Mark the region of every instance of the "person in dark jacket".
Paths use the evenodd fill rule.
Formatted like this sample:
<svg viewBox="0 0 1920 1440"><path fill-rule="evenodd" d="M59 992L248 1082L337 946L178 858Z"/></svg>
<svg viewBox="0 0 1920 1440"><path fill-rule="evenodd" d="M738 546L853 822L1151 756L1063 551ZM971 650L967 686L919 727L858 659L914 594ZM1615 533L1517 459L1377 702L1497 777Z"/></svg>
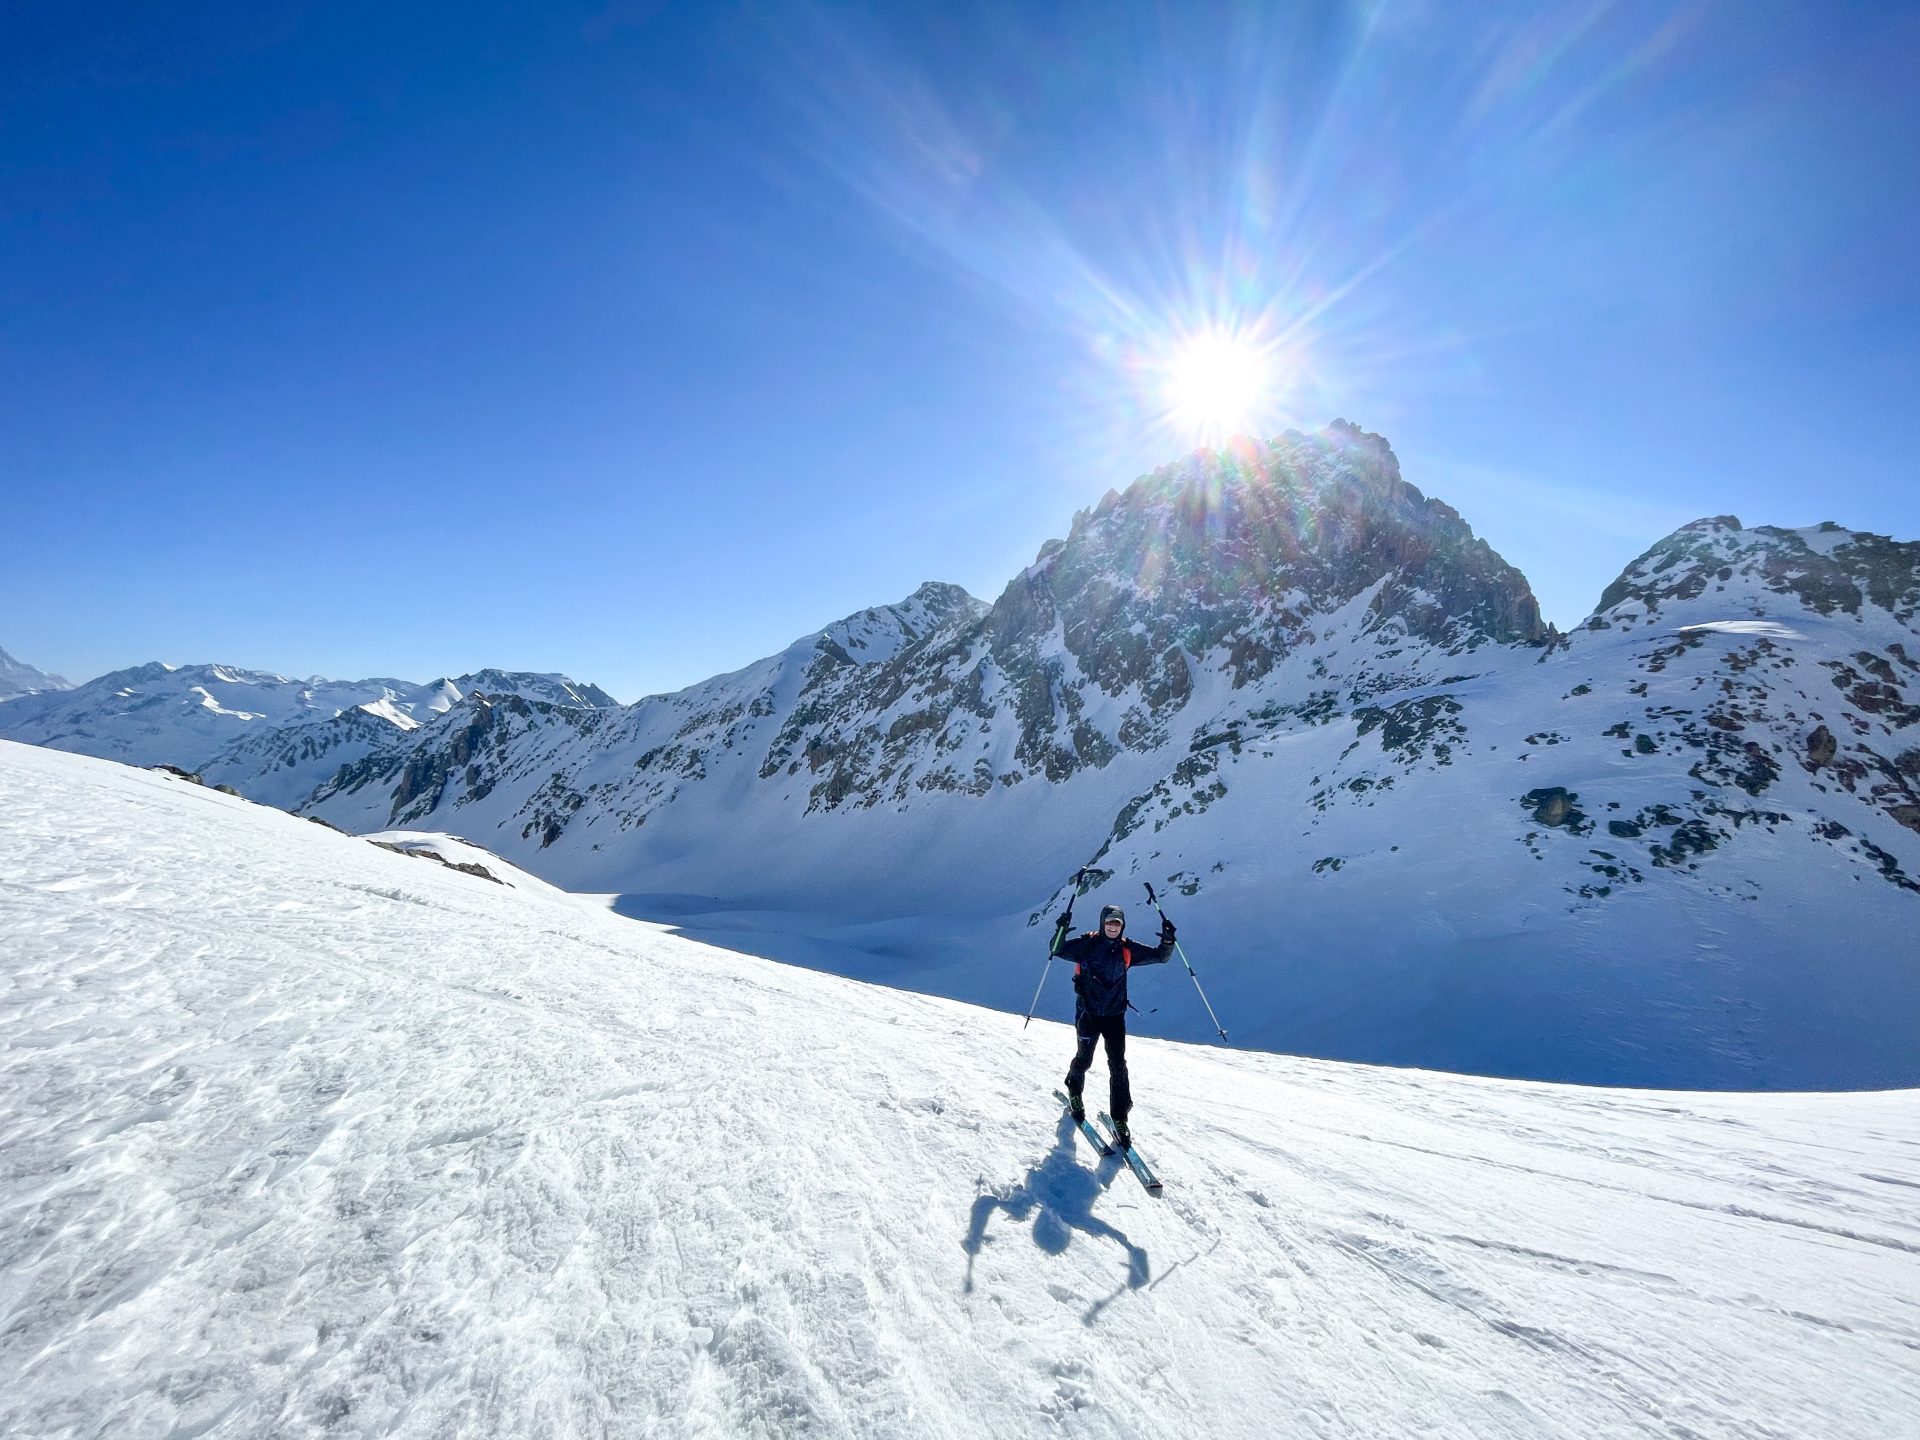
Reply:
<svg viewBox="0 0 1920 1440"><path fill-rule="evenodd" d="M1062 941L1053 954L1075 965L1077 1049L1065 1081L1072 1115L1077 1122L1086 1116L1081 1094L1097 1042L1104 1041L1110 1076L1110 1110L1122 1148L1131 1146L1128 1118L1132 1102L1125 1052L1128 972L1133 966L1166 962L1174 950L1174 926L1163 919L1160 944L1149 948L1125 937L1125 911L1110 904L1101 909L1099 930ZM1055 931L1061 933L1070 925L1070 916L1061 916Z"/></svg>

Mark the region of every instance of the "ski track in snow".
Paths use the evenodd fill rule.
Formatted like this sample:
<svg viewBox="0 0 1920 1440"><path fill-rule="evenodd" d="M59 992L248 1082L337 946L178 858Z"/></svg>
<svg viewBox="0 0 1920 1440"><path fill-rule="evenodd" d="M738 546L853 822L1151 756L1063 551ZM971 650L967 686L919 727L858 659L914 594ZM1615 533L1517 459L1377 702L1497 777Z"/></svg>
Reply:
<svg viewBox="0 0 1920 1440"><path fill-rule="evenodd" d="M1013 1436L1854 1437L1920 1435L1920 1093L1743 1096L1560 1088L1134 1041L1135 1132L1168 1189L1150 1198L1117 1157L1099 1160L1050 1099L1072 1047L1065 1028L793 969L689 942L559 893L492 884L155 774L0 742L0 1019L0 1431L10 1436Z"/></svg>

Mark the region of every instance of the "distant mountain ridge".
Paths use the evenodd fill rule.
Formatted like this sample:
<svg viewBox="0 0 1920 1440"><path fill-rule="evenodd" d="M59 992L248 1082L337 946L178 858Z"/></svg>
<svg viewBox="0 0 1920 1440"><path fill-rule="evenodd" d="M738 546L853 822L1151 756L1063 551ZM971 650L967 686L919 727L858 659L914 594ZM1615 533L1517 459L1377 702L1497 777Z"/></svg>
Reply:
<svg viewBox="0 0 1920 1440"><path fill-rule="evenodd" d="M461 702L483 683L492 693L526 693L551 702L589 705L614 702L596 686L580 686L564 676L490 670L422 685L386 677L352 681L304 679L222 664L180 665L153 662L110 673L66 690L21 697L0 710L0 737L136 764L172 764L197 772L235 742L257 740L260 732L318 724L360 708L398 734Z"/></svg>
<svg viewBox="0 0 1920 1440"><path fill-rule="evenodd" d="M782 958L1023 1011L1068 874L1087 865L1098 895L1137 905L1150 881L1174 908L1237 1042L1342 1058L1616 1084L1805 1088L1920 1084L1920 969L1902 960L1920 899L1920 546L1825 526L1748 529L1729 516L1695 522L1648 548L1567 636L1542 623L1529 585L1448 506L1406 483L1385 440L1339 421L1325 430L1188 456L1083 510L990 605L938 582L827 627L744 669L625 707L583 706L531 691L476 689L402 728L346 713L289 733L263 729L207 764L209 778L354 831L412 827L461 833L569 890L625 895L621 908ZM1209 1039L1196 1005L1162 994L1159 1033Z"/></svg>
<svg viewBox="0 0 1920 1440"><path fill-rule="evenodd" d="M44 672L17 659L0 649L0 701L10 700L20 696L71 689L73 684L62 677Z"/></svg>

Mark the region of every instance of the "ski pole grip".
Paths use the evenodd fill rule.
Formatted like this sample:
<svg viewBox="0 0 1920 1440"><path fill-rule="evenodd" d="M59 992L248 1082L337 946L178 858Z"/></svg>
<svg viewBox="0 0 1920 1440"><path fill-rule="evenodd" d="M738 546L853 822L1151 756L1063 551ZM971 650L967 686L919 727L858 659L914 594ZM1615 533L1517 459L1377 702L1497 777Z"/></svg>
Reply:
<svg viewBox="0 0 1920 1440"><path fill-rule="evenodd" d="M1064 913L1064 917L1070 925L1074 901L1079 897L1081 885L1086 872L1084 866L1071 877L1069 894ZM1068 927L1063 927L1056 931L1055 943L1056 947Z"/></svg>

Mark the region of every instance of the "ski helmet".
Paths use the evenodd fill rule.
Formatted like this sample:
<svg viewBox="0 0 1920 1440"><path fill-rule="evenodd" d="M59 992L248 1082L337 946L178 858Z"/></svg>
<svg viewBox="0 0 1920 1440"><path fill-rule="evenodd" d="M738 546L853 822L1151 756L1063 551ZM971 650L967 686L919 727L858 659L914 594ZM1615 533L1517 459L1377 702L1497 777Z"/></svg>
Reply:
<svg viewBox="0 0 1920 1440"><path fill-rule="evenodd" d="M1119 921L1124 929L1125 921L1124 910L1118 905L1104 905L1100 913L1100 922L1102 929L1109 920Z"/></svg>

